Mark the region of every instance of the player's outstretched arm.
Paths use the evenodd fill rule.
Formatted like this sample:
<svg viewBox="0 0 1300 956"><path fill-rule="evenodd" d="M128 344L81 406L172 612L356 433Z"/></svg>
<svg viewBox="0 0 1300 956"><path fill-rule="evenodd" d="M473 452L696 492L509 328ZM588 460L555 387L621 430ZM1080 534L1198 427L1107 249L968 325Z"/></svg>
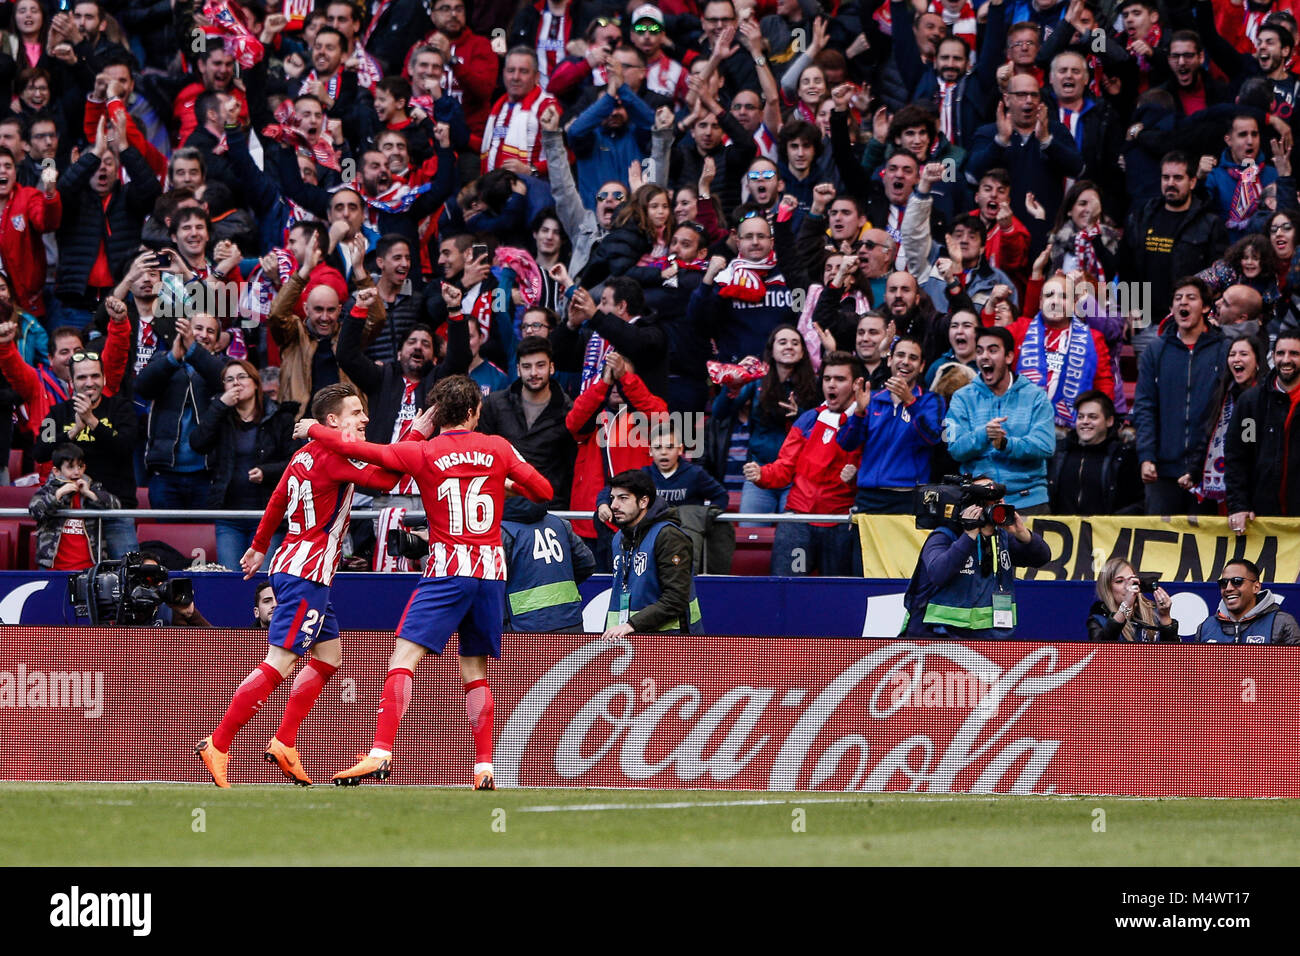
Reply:
<svg viewBox="0 0 1300 956"><path fill-rule="evenodd" d="M420 446L414 442L400 442L395 445L383 445L362 441L346 441L338 430L317 423L309 425L306 435L309 439L320 442L328 449L346 457L378 465L389 470L404 473L414 473L421 465L423 456Z"/></svg>

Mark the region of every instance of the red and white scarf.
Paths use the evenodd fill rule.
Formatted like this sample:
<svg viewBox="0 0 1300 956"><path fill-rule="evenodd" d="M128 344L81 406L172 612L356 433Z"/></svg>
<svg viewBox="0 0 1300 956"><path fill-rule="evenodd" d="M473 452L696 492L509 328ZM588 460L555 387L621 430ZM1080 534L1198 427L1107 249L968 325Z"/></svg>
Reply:
<svg viewBox="0 0 1300 956"><path fill-rule="evenodd" d="M1143 40L1152 51L1157 51L1162 35L1161 27L1158 23L1153 25L1151 29ZM1129 40L1126 44L1126 49L1135 56L1140 71L1145 73L1149 71L1151 63L1146 56L1133 53L1133 45L1135 41Z"/></svg>
<svg viewBox="0 0 1300 956"><path fill-rule="evenodd" d="M327 94L331 100L337 102L339 90L341 85L342 71L336 72L325 84ZM316 70L312 69L305 77L298 92L299 96L309 94L313 84L320 82L320 78Z"/></svg>
<svg viewBox="0 0 1300 956"><path fill-rule="evenodd" d="M357 60L358 64L355 70L360 86L372 94L376 91L378 83L383 79L384 73L378 62L366 52L362 45L358 43L352 56Z"/></svg>
<svg viewBox="0 0 1300 956"><path fill-rule="evenodd" d="M285 248L277 247L272 249L277 265L278 284L274 285L269 281L260 265L254 270L247 283L240 304L240 316L259 325L264 324L269 315L277 287L282 287L292 273L297 270L298 264L290 251Z"/></svg>
<svg viewBox="0 0 1300 956"><path fill-rule="evenodd" d="M955 102L956 82L950 83L939 80L936 92L936 106L938 111L940 131L949 142L956 141Z"/></svg>
<svg viewBox="0 0 1300 956"><path fill-rule="evenodd" d="M542 88L538 85L520 101L514 102L503 96L493 108L484 131L483 142L487 172L498 168L511 158L530 164L540 128L537 117L539 104L550 103L551 99L543 95Z"/></svg>
<svg viewBox="0 0 1300 956"><path fill-rule="evenodd" d="M234 58L240 66L246 69L253 67L263 58L265 52L262 43L252 33L247 24L242 10L232 6L225 0L208 0L201 11L210 24L202 28L206 36L221 39L225 52Z"/></svg>
<svg viewBox="0 0 1300 956"><path fill-rule="evenodd" d="M325 137L319 137L313 144L302 129L303 119L295 112L291 100L285 99L274 113L277 123L264 128L262 135L268 139L281 143L315 159L318 164L335 171L340 171L340 165L331 143Z"/></svg>
<svg viewBox="0 0 1300 956"><path fill-rule="evenodd" d="M951 11L939 0L932 0L930 7L930 12L938 14L947 26L951 27L952 35L963 40L973 52L975 48L977 28L976 12L970 1L966 0L959 11Z"/></svg>
<svg viewBox="0 0 1300 956"><path fill-rule="evenodd" d="M719 296L751 304L763 301L766 295L766 274L776 267L776 258L774 250L763 260L757 261L739 258L733 260L717 274L715 281Z"/></svg>
<svg viewBox="0 0 1300 956"><path fill-rule="evenodd" d="M406 508L383 508L376 520L376 528L373 561L373 571L389 573L411 570L411 563L408 559L390 553L387 546L388 534L390 530L404 530L403 519L406 512Z"/></svg>
<svg viewBox="0 0 1300 956"><path fill-rule="evenodd" d="M1100 282L1105 283L1105 276L1103 267L1097 256L1093 241L1101 235L1100 224L1094 224L1085 229L1080 229L1076 227L1074 235L1074 252L1080 268L1090 275L1097 277Z"/></svg>
<svg viewBox="0 0 1300 956"><path fill-rule="evenodd" d="M535 6L541 11L535 43L539 64L539 85L545 90L557 66L565 59L566 47L572 33L572 18L567 16L567 12L557 15L551 12L546 0L542 0Z"/></svg>
<svg viewBox="0 0 1300 956"><path fill-rule="evenodd" d="M1241 229L1245 227L1258 207L1262 192L1261 167L1257 163L1246 166L1230 166L1225 169L1235 182L1234 192L1231 200L1226 224L1229 229Z"/></svg>
<svg viewBox="0 0 1300 956"><path fill-rule="evenodd" d="M660 52L658 58L649 65L647 72L646 85L655 92L679 101L684 99L686 84L686 71L683 65Z"/></svg>

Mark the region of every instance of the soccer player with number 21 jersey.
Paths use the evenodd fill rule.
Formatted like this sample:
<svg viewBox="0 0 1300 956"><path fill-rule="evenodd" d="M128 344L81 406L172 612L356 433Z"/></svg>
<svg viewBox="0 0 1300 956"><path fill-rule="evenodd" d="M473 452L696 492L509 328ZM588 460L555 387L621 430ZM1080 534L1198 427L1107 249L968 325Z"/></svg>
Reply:
<svg viewBox="0 0 1300 956"><path fill-rule="evenodd" d="M352 460L335 450L346 446L336 443L311 442L293 455L274 492L251 545L240 561L247 580L261 567L270 539L283 520L288 519L287 535L270 562L270 580L278 603L268 630L269 650L264 660L239 686L219 726L194 748L218 787L228 787L227 772L231 744L238 731L252 718L304 654L311 657L294 682L280 727L266 748L263 759L275 763L290 780L302 785L311 785L295 747L298 728L341 661L338 627L330 600L330 585L339 562L341 541L348 530L354 485L383 490L392 487L402 476L375 465ZM317 430L336 438L360 438L368 421L361 398L350 384L337 384L321 389L312 400L312 413L321 423ZM415 420L405 441L413 447L433 431L431 409Z"/></svg>
<svg viewBox="0 0 1300 956"><path fill-rule="evenodd" d="M506 572L500 529L505 495L511 489L542 504L553 498L552 486L505 438L475 433L481 410L481 393L477 384L464 375L445 377L434 386L429 400L440 435L428 440L381 445L355 440L355 434L304 419L294 433L341 455L412 476L419 487L429 527L430 556L426 569L399 622L379 709L373 749L354 766L334 776L335 784L354 785L366 778L386 779L390 773L395 736L411 697L414 668L429 651L440 655L453 632L458 633L460 669L466 695L465 705L475 744L474 787L480 790L494 790L492 763L493 699L486 678L486 656L500 658Z"/></svg>

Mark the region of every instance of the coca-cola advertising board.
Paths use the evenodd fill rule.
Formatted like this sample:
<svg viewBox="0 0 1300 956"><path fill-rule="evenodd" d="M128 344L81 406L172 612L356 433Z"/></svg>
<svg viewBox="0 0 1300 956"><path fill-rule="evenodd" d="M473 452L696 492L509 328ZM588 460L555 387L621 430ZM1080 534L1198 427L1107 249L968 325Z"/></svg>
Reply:
<svg viewBox="0 0 1300 956"><path fill-rule="evenodd" d="M1300 659L1296 649L1270 646L1122 645L654 635L607 643L586 635L506 635L504 659L488 667L495 703L495 766L498 785L782 790L960 792L1300 797ZM264 655L264 632L230 630L2 627L0 631L0 779L206 781L191 747L217 724L236 686ZM370 747L392 633L346 632L342 664L297 738L307 771L322 781ZM456 662L429 658L417 668L413 698L400 730L390 784L466 785L474 758ZM279 722L291 681L286 681L235 740L230 770L233 784L281 779L259 756Z"/></svg>

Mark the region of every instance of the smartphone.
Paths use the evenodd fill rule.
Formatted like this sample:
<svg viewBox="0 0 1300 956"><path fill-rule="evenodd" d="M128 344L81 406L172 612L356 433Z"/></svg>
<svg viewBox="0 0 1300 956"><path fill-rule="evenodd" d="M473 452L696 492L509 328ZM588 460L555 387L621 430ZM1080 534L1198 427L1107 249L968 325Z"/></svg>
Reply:
<svg viewBox="0 0 1300 956"><path fill-rule="evenodd" d="M1154 591L1160 586L1160 577L1158 573L1139 573L1137 576L1139 583L1139 587L1140 593L1150 596L1154 595Z"/></svg>
<svg viewBox="0 0 1300 956"><path fill-rule="evenodd" d="M482 259L488 256L488 246L485 244L474 244L471 249L472 259L477 260Z"/></svg>

